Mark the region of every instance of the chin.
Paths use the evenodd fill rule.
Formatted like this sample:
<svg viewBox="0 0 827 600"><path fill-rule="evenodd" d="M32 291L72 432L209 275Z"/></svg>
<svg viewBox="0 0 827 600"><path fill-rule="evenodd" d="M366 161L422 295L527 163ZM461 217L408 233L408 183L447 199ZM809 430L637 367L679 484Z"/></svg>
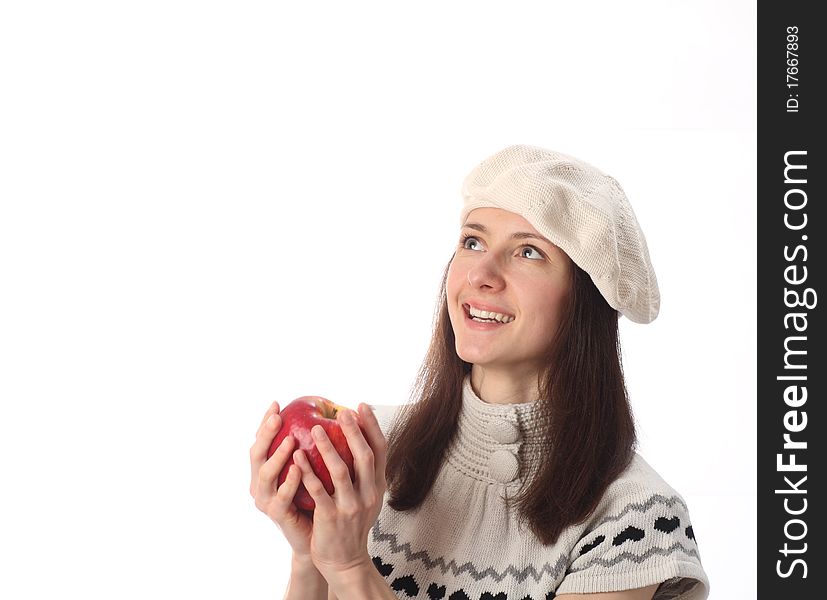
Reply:
<svg viewBox="0 0 827 600"><path fill-rule="evenodd" d="M488 352L465 348L456 347L456 352L460 359L467 363L478 365L482 366L491 362L494 358Z"/></svg>

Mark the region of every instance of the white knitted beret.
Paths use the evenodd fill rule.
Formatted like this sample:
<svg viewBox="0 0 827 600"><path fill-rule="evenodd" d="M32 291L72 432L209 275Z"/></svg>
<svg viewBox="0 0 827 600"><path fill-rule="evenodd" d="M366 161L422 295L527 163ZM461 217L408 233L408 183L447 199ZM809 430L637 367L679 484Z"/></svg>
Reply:
<svg viewBox="0 0 827 600"><path fill-rule="evenodd" d="M559 247L581 268L588 274L609 305L635 323L649 323L657 317L660 304L658 284L649 256L646 241L629 202L618 182L587 163L560 153L525 145L514 145L501 151L479 164L465 179L462 190L464 204L461 213L461 225L473 209L484 207L496 207L521 215L539 232Z"/></svg>

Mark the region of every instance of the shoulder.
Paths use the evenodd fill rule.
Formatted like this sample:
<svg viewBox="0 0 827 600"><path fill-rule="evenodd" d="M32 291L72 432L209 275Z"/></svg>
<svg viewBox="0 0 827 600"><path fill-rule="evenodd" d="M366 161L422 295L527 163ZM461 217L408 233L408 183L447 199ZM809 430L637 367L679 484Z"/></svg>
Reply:
<svg viewBox="0 0 827 600"><path fill-rule="evenodd" d="M702 566L688 507L683 497L656 472L639 454L635 454L628 467L607 489L597 508L588 519L583 533L573 549L570 571L557 593L585 593L631 589L674 580L683 580L686 592L678 597L695 600L706 598L708 594L708 580ZM598 581L602 589L594 589Z"/></svg>
<svg viewBox="0 0 827 600"><path fill-rule="evenodd" d="M671 506L678 504L686 506L683 497L658 473L649 464L640 454L635 453L629 465L613 483L609 485L599 506L594 516L598 516L598 513L610 511L619 506L628 506L638 503Z"/></svg>
<svg viewBox="0 0 827 600"><path fill-rule="evenodd" d="M628 549L635 546L633 542L649 538L690 555L697 556L694 532L689 516L687 503L681 494L676 490L640 455L635 453L629 465L607 489L597 507L587 522L586 532L600 530L608 534L613 532L611 542L614 547L624 546Z"/></svg>

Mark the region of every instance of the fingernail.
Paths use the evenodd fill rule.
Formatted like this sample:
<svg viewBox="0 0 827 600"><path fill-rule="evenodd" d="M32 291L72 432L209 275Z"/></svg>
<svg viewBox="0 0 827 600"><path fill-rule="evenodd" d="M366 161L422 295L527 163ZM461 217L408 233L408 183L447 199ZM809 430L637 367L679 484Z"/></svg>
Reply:
<svg viewBox="0 0 827 600"><path fill-rule="evenodd" d="M269 417L267 421L268 426L273 427L275 426L276 422L276 415L275 413Z"/></svg>
<svg viewBox="0 0 827 600"><path fill-rule="evenodd" d="M352 424L354 422L354 418L352 413L348 410L349 411L342 411L341 416L342 423L348 424Z"/></svg>
<svg viewBox="0 0 827 600"><path fill-rule="evenodd" d="M320 440L324 437L322 428L318 424L311 429L311 433L314 438L318 440Z"/></svg>

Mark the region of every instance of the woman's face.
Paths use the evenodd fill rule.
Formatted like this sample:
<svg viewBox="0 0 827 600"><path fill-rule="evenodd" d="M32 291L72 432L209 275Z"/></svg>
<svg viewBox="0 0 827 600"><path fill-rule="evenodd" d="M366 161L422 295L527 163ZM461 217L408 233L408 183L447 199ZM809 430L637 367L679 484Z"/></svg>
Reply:
<svg viewBox="0 0 827 600"><path fill-rule="evenodd" d="M447 283L448 312L456 338L456 351L462 360L487 369L501 370L523 375L536 374L542 367L542 361L550 347L569 291L572 262L564 252L541 235L521 215L497 208L481 208L471 211L461 229L457 250L449 268ZM471 311L479 310L499 313L497 321L472 319ZM482 313L483 317L491 318L492 314Z"/></svg>

